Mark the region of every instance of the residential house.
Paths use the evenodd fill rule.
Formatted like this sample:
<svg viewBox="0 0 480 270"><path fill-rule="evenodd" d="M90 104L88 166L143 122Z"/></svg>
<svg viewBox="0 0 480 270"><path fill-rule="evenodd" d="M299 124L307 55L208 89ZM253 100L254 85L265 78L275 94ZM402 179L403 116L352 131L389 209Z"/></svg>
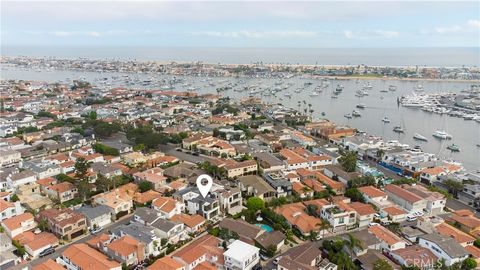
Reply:
<svg viewBox="0 0 480 270"><path fill-rule="evenodd" d="M75 212L67 207L63 209L50 209L44 210L39 213L39 220L46 220L49 230L57 236L67 240L71 240L78 237L82 235L86 232L87 228L87 224L86 217L82 214Z"/></svg>
<svg viewBox="0 0 480 270"><path fill-rule="evenodd" d="M338 165L327 165L324 167L323 174L324 174L328 177L339 181L346 185L347 185L349 181L362 176L363 175L357 172L347 172L342 169L341 165L336 164Z"/></svg>
<svg viewBox="0 0 480 270"><path fill-rule="evenodd" d="M457 226L463 231L469 234L476 236L480 236L480 219L473 214L470 210L458 210L453 212L451 216L447 219L447 221Z"/></svg>
<svg viewBox="0 0 480 270"><path fill-rule="evenodd" d="M158 256L163 248L161 238L155 233L155 229L149 226L146 226L135 222L125 226L122 226L116 229L112 230L112 235L117 238L122 237L126 235L130 236L140 242L144 244L145 248L145 256Z"/></svg>
<svg viewBox="0 0 480 270"><path fill-rule="evenodd" d="M283 216L291 226L299 230L302 234L307 236L314 232L318 232L322 221L318 218L308 215L305 211L305 206L301 202L283 205L275 209L276 213Z"/></svg>
<svg viewBox="0 0 480 270"><path fill-rule="evenodd" d="M34 257L38 257L41 252L49 248L53 247L57 247L59 244L58 238L54 234L47 232L42 232L37 234L30 231L18 235L15 239L19 244L24 246L26 251L30 256Z"/></svg>
<svg viewBox="0 0 480 270"><path fill-rule="evenodd" d="M17 163L21 161L22 160L21 153L17 151L9 149L0 149L0 167L1 167Z"/></svg>
<svg viewBox="0 0 480 270"><path fill-rule="evenodd" d="M121 264L115 261L107 259L108 257L96 250L83 243L79 244L74 244L67 247L61 254L59 258L57 258L57 262L65 267L69 270L80 269L110 270L122 270Z"/></svg>
<svg viewBox="0 0 480 270"><path fill-rule="evenodd" d="M175 222L182 223L183 223L185 228L186 232L190 234L194 233L198 233L202 231L203 226L205 225L206 219L200 215L197 214L191 215L180 213L182 214L177 214L173 216L172 216L170 220Z"/></svg>
<svg viewBox="0 0 480 270"><path fill-rule="evenodd" d="M138 241L134 238L130 236L126 235L122 237L113 241L106 246L106 254L117 261L125 264L128 266L135 265L144 260L145 258L145 248L144 244Z"/></svg>
<svg viewBox="0 0 480 270"><path fill-rule="evenodd" d="M108 192L101 193L92 197L92 203L95 207L95 205L105 205L111 208L116 216L118 218L131 212L131 210L133 207L133 199L132 201L133 194L130 195L118 189Z"/></svg>
<svg viewBox="0 0 480 270"><path fill-rule="evenodd" d="M365 227L369 225L373 220L374 215L376 211L370 204L366 204L359 202L354 202L349 204L349 205L356 213L357 223L359 227Z"/></svg>
<svg viewBox="0 0 480 270"><path fill-rule="evenodd" d="M409 186L411 185L402 185L402 187L411 192L426 200L427 202L426 208L425 208L427 212L433 215L437 215L443 213L446 205L446 197L442 194L441 193L428 190L427 188L421 185Z"/></svg>
<svg viewBox="0 0 480 270"><path fill-rule="evenodd" d="M357 221L357 214L355 210L347 203L343 201L337 201L336 203L332 204L325 205L321 210L321 215L322 219L327 220L330 224L335 232L339 231L343 231L353 227Z"/></svg>
<svg viewBox="0 0 480 270"><path fill-rule="evenodd" d="M308 242L289 249L284 253L282 255L281 259L279 260L277 270L296 270L300 269L305 270L317 270L322 258L320 249L316 245L315 243Z"/></svg>
<svg viewBox="0 0 480 270"><path fill-rule="evenodd" d="M405 248L406 244L407 243L398 236L389 230L384 227L380 225L375 225L368 228L368 232L373 235L381 242L380 246L382 250L389 252L399 249Z"/></svg>
<svg viewBox="0 0 480 270"><path fill-rule="evenodd" d="M242 211L244 207L242 205L242 201L243 201L241 192L240 188L236 187L234 188L226 188L221 191L217 191L220 205L220 210L223 212L227 214L233 215L238 213Z"/></svg>
<svg viewBox="0 0 480 270"><path fill-rule="evenodd" d="M422 212L426 209L427 205L427 200L397 185L390 184L385 186L385 190L388 195L389 200L390 200L407 211L412 212Z"/></svg>
<svg viewBox="0 0 480 270"><path fill-rule="evenodd" d="M19 214L19 215L8 218L1 221L1 224L4 229L5 233L12 239L16 236L24 232L32 230L36 228L37 224L34 220L34 216L30 213L26 212L28 213Z"/></svg>
<svg viewBox="0 0 480 270"><path fill-rule="evenodd" d="M227 249L224 253L224 264L226 270L235 270L239 269L244 270L250 270L260 262L259 251L260 249L252 245L246 243L239 240L235 240L230 244L228 245Z"/></svg>
<svg viewBox="0 0 480 270"><path fill-rule="evenodd" d="M145 181L151 183L153 186L155 190L159 190L164 186L165 186L167 182L167 178L164 174L164 170L158 167L141 172L138 172L133 175L134 179L136 183L140 183Z"/></svg>
<svg viewBox="0 0 480 270"><path fill-rule="evenodd" d="M19 214L23 213L23 209L18 201L14 203L3 200L0 200L0 221L2 221L5 219L10 218Z"/></svg>
<svg viewBox="0 0 480 270"><path fill-rule="evenodd" d="M390 253L390 256L399 264L405 267L417 267L420 269L434 269L434 266L436 266L438 261L438 257L434 253L428 249L417 245L411 245L413 246L408 246L404 248L395 250Z"/></svg>
<svg viewBox="0 0 480 270"><path fill-rule="evenodd" d="M45 187L45 192L50 198L58 200L61 203L71 200L77 197L78 197L78 190L76 186L69 182L64 182L60 183L48 186Z"/></svg>
<svg viewBox="0 0 480 270"><path fill-rule="evenodd" d="M185 267L179 262L173 259L169 256L165 256L157 260L151 265L148 268L148 270L185 270Z"/></svg>
<svg viewBox="0 0 480 270"><path fill-rule="evenodd" d="M111 223L114 216L113 210L109 207L105 205L99 205L94 207L90 206L83 206L75 211L79 212L85 216L87 221L87 224L90 229L97 228L102 228Z"/></svg>
<svg viewBox="0 0 480 270"><path fill-rule="evenodd" d="M388 217L389 220L397 223L405 221L407 217L407 212L402 209L398 207L393 205L393 206L386 207L380 210L380 212L381 216Z"/></svg>
<svg viewBox="0 0 480 270"><path fill-rule="evenodd" d="M450 266L457 262L461 262L469 256L468 252L464 251L466 250L452 238L448 236L443 236L439 234L434 233L432 234L426 234L418 237L418 241L420 246L428 249L437 257L445 260L445 265Z"/></svg>
<svg viewBox="0 0 480 270"><path fill-rule="evenodd" d="M184 224L177 222L163 219L159 212L153 209L143 207L136 210L134 214L134 221L140 224L147 226L153 227L156 235L161 238L167 239L171 243L176 243L185 237L185 233Z"/></svg>
<svg viewBox="0 0 480 270"><path fill-rule="evenodd" d="M203 263L207 262L211 264L215 267L219 267L219 268L224 266L224 255L223 257L224 250L220 247L222 240L215 237L207 234L195 240L173 254L172 258L184 265L185 270L192 270L199 265Z"/></svg>
<svg viewBox="0 0 480 270"><path fill-rule="evenodd" d="M185 204L187 212L192 215L194 214L198 214L202 216L208 220L213 220L219 217L220 213L220 207L218 198L210 194L205 197L201 195L199 190L195 187L191 187L178 191L172 196Z"/></svg>
<svg viewBox="0 0 480 270"><path fill-rule="evenodd" d="M439 234L444 236L453 238L457 243L464 247L473 245L475 238L472 236L452 226L447 223L444 222L434 227L436 231Z"/></svg>
<svg viewBox="0 0 480 270"><path fill-rule="evenodd" d="M172 216L183 213L185 209L185 204L178 201L172 198L168 197L161 197L154 199L152 202L152 208L158 211L161 217L165 219L170 219Z"/></svg>
<svg viewBox="0 0 480 270"><path fill-rule="evenodd" d="M271 198L275 198L275 191L265 180L260 177L256 175L248 175L244 176L238 178L238 183L241 190L245 192L249 196L253 196L258 197L268 202Z"/></svg>
<svg viewBox="0 0 480 270"><path fill-rule="evenodd" d="M254 174L256 173L258 169L257 162L254 160L244 160L246 161L236 162L232 162L224 166L227 172L227 177L230 178L234 178L250 174Z"/></svg>
<svg viewBox="0 0 480 270"><path fill-rule="evenodd" d="M375 205L380 208L382 208L391 203L386 199L388 199L388 195L384 192L377 188L373 186L362 186L364 187L359 187L358 189L362 194L365 201L365 202L374 204Z"/></svg>

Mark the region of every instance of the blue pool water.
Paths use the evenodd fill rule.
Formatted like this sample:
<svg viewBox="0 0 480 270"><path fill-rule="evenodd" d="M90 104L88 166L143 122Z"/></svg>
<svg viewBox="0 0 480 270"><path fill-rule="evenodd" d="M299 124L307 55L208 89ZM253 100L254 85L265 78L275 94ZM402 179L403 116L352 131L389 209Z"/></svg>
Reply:
<svg viewBox="0 0 480 270"><path fill-rule="evenodd" d="M261 228L267 232L272 232L273 230L273 228L265 224L254 224L257 226Z"/></svg>

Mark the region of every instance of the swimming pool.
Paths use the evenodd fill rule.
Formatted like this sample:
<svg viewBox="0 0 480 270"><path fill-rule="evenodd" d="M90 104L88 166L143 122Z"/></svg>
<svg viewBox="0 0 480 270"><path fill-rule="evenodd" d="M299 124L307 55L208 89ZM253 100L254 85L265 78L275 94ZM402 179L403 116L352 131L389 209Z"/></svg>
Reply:
<svg viewBox="0 0 480 270"><path fill-rule="evenodd" d="M255 224L255 226L257 226L261 228L267 232L272 232L273 230L273 228L265 224Z"/></svg>

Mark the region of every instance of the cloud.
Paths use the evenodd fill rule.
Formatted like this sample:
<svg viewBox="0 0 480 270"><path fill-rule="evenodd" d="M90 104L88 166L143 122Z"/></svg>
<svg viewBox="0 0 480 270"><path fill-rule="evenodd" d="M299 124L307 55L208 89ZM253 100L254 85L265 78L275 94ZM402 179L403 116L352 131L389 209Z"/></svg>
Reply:
<svg viewBox="0 0 480 270"><path fill-rule="evenodd" d="M448 26L438 26L431 29L421 29L419 32L422 34L455 34L472 32L480 30L480 20L472 19L460 24L456 24Z"/></svg>
<svg viewBox="0 0 480 270"><path fill-rule="evenodd" d="M97 31L80 31L58 30L54 30L52 31L28 31L24 32L27 34L34 35L43 35L59 37L72 37L76 36L97 37L109 36L120 35L128 34L131 33L123 30L119 30ZM135 31L135 32L142 33L147 33L145 32L149 30L143 30L139 31Z"/></svg>
<svg viewBox="0 0 480 270"><path fill-rule="evenodd" d="M202 31L198 32L194 32L190 33L191 35L202 36L216 37L227 38L306 38L318 36L320 32L306 31L229 31L225 32L213 31Z"/></svg>
<svg viewBox="0 0 480 270"><path fill-rule="evenodd" d="M343 33L346 38L348 39L352 39L373 38L384 38L388 39L397 38L400 36L400 32L396 31L386 30L363 30L357 31L345 30Z"/></svg>

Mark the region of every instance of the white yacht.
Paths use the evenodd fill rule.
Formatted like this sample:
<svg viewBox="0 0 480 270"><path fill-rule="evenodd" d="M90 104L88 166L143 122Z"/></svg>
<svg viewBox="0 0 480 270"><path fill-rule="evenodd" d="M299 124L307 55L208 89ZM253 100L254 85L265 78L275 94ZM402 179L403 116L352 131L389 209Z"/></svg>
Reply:
<svg viewBox="0 0 480 270"><path fill-rule="evenodd" d="M414 139L422 141L427 141L427 138L424 136L420 134L416 133L415 133L413 137Z"/></svg>
<svg viewBox="0 0 480 270"><path fill-rule="evenodd" d="M360 103L356 105L356 107L362 109L366 108L366 104L362 103Z"/></svg>
<svg viewBox="0 0 480 270"><path fill-rule="evenodd" d="M433 133L434 138L435 137L441 139L452 139L452 135L449 134L444 131L442 131L438 130Z"/></svg>

